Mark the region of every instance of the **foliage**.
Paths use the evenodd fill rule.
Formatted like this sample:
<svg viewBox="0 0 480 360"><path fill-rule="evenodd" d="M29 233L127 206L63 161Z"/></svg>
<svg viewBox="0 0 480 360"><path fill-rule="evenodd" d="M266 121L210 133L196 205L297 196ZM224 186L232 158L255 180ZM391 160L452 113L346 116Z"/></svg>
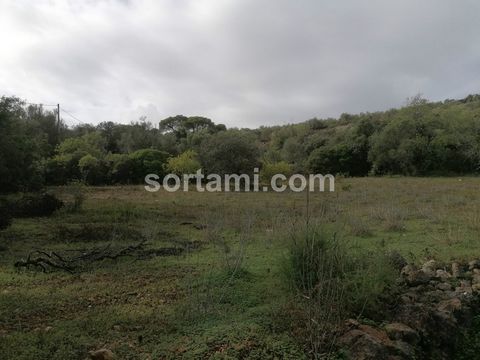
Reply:
<svg viewBox="0 0 480 360"><path fill-rule="evenodd" d="M106 161L109 172L108 178L110 183L117 184L127 184L133 181L133 179L135 168L135 162L129 155L125 154L107 154Z"/></svg>
<svg viewBox="0 0 480 360"><path fill-rule="evenodd" d="M259 152L255 144L255 139L252 133L244 132L237 130L231 130L229 131L222 131L211 136L205 139L199 148L199 154L206 173L213 173L221 175L226 174L251 174L258 163Z"/></svg>
<svg viewBox="0 0 480 360"><path fill-rule="evenodd" d="M40 189L44 185L63 185L73 180L83 180L92 185L140 183L149 171L164 175L167 158L172 158L170 166L183 167L193 160L192 151L196 152L201 166L206 172L222 174L229 173L250 173L263 161L265 168L262 173L267 174L272 164L288 164L293 172L342 174L346 176L387 175L393 174L410 175L432 175L477 174L480 168L480 95L470 95L463 99L432 103L418 95L408 99L403 107L382 112L353 114L343 114L337 119L311 119L302 123L251 129L229 129L202 116L173 116L160 121L157 128L143 116L139 121L126 124L103 122L96 126L85 124L70 128L57 121L55 112L45 112L41 106L32 106L14 97L1 97L0 105L0 193ZM192 163L186 167L192 169L199 164Z"/></svg>
<svg viewBox="0 0 480 360"><path fill-rule="evenodd" d="M275 174L283 174L288 177L293 174L293 170L291 165L284 161L280 161L278 162L265 162L263 163L260 175L262 181L269 183Z"/></svg>
<svg viewBox="0 0 480 360"><path fill-rule="evenodd" d="M20 99L13 97L2 97L0 100L0 192L3 193L21 190L35 190L39 188L43 185L39 163L42 158L49 156L48 143L46 136L37 130L38 123L29 118L29 114L26 110L23 103Z"/></svg>
<svg viewBox="0 0 480 360"><path fill-rule="evenodd" d="M175 157L169 158L166 167L169 172L179 175L186 174L194 174L197 170L201 169L201 165L197 158L197 153L192 150L188 150L183 153Z"/></svg>
<svg viewBox="0 0 480 360"><path fill-rule="evenodd" d="M190 133L194 133L199 132L205 130L210 133L214 133L226 129L226 128L223 124L215 125L212 120L204 117L198 116L187 117L182 115L176 115L178 116L169 117L161 121L160 120L159 128L162 133L170 133L174 134L177 139L181 138L185 138Z"/></svg>
<svg viewBox="0 0 480 360"><path fill-rule="evenodd" d="M165 168L168 157L168 153L159 150L151 149L141 149L143 150L138 150L130 155L130 158L133 162L133 171L132 178L134 182L142 182L147 174L156 174L162 178L165 172Z"/></svg>
<svg viewBox="0 0 480 360"><path fill-rule="evenodd" d="M98 185L104 183L105 179L107 175L107 169L104 162L89 154L88 154L79 159L78 166L84 182L90 185Z"/></svg>
<svg viewBox="0 0 480 360"><path fill-rule="evenodd" d="M335 332L347 317L356 317L368 314L378 314L381 310L382 305L380 297L388 287L393 285L398 274L387 257L378 252L370 253L352 253L345 242L338 239L335 234L331 234L315 226L310 225L300 229L293 229L289 257L283 267L285 276L300 300L296 305L300 314L294 321L307 324L302 331L301 337L307 340L307 345L313 353L328 353L331 348Z"/></svg>

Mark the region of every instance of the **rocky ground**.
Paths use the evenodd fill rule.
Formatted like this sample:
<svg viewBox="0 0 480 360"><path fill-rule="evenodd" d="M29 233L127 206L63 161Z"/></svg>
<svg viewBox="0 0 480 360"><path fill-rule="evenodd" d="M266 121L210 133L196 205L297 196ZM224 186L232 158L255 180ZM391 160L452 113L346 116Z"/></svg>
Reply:
<svg viewBox="0 0 480 360"><path fill-rule="evenodd" d="M467 263L460 263L442 264L431 259L420 268L410 265L405 265L401 271L401 291L396 298L393 313L389 322L380 326L374 326L361 323L355 320L347 320L345 331L338 341L339 346L346 350L352 359L360 360L365 359L421 359L425 358L440 359L452 359L455 349L455 343L459 332L469 326L474 315L480 313L480 260L474 260Z"/></svg>

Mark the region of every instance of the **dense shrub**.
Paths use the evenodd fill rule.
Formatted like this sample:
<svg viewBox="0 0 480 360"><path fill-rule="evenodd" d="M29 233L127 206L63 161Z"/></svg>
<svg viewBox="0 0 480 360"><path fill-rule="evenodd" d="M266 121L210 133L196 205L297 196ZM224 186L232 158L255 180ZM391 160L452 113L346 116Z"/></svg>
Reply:
<svg viewBox="0 0 480 360"><path fill-rule="evenodd" d="M142 149L130 154L130 158L133 162L134 169L132 176L132 181L138 183L142 183L146 175L151 174L156 174L162 177L164 176L166 163L169 155L165 152L153 149Z"/></svg>
<svg viewBox="0 0 480 360"><path fill-rule="evenodd" d="M188 174L194 174L197 170L201 169L201 165L197 158L198 156L196 152L192 150L188 150L183 153L175 157L169 158L166 167L169 172L179 175Z"/></svg>
<svg viewBox="0 0 480 360"><path fill-rule="evenodd" d="M39 194L33 194L25 195L13 202L12 206L13 216L16 217L39 217L48 216L52 215L55 211L64 206L63 202L51 194L45 193Z"/></svg>

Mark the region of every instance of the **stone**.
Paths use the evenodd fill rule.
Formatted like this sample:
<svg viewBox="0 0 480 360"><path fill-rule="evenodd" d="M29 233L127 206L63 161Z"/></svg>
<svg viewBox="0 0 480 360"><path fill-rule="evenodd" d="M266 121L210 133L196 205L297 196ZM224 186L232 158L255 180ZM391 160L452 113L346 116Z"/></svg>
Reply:
<svg viewBox="0 0 480 360"><path fill-rule="evenodd" d="M469 270L471 270L475 269L480 268L480 260L476 259L478 260L473 260L468 263Z"/></svg>
<svg viewBox="0 0 480 360"><path fill-rule="evenodd" d="M446 359L454 358L454 353L456 337L451 335L462 331L474 315L480 312L480 261L470 262L468 271L466 264L454 263L445 268L446 264L439 265L435 262L431 261L424 264L421 269L411 265L407 265L402 268L399 284L401 291L396 298L395 307L389 317L391 322L380 328L361 324L356 320L349 320L345 323L344 332L339 337L340 341L339 346L343 348L350 359L386 359L391 360L431 358ZM432 270L434 275L430 276Z"/></svg>
<svg viewBox="0 0 480 360"><path fill-rule="evenodd" d="M435 276L435 271L437 267L437 262L434 260L430 260L423 264L422 268L421 269L424 273L431 277Z"/></svg>
<svg viewBox="0 0 480 360"><path fill-rule="evenodd" d="M89 352L90 359L93 360L112 360L114 359L114 355L112 351L108 349L104 348L98 350Z"/></svg>
<svg viewBox="0 0 480 360"><path fill-rule="evenodd" d="M462 275L462 271L460 266L459 263L455 262L451 264L452 277L458 278Z"/></svg>
<svg viewBox="0 0 480 360"><path fill-rule="evenodd" d="M462 303L460 299L458 298L454 298L450 299L439 302L437 308L439 311L447 313L451 313L455 311L458 311L462 309Z"/></svg>
<svg viewBox="0 0 480 360"><path fill-rule="evenodd" d="M472 277L472 284L480 284L480 273L474 273Z"/></svg>
<svg viewBox="0 0 480 360"><path fill-rule="evenodd" d="M358 328L358 327L360 324L357 320L353 319L347 319L345 322L345 326L348 328Z"/></svg>
<svg viewBox="0 0 480 360"><path fill-rule="evenodd" d="M385 326L385 330L387 334L391 340L401 340L410 343L416 344L420 339L419 335L415 330L408 326L402 323L391 323L386 325Z"/></svg>
<svg viewBox="0 0 480 360"><path fill-rule="evenodd" d="M402 269L401 273L402 277L406 280L408 284L412 285L412 286L425 284L429 282L431 278L431 276L422 269L423 270L418 270L412 265L407 265ZM433 272L430 273L434 274Z"/></svg>
<svg viewBox="0 0 480 360"><path fill-rule="evenodd" d="M410 264L408 264L404 266L401 271L401 275L407 277L413 273L417 271L417 269L414 265Z"/></svg>
<svg viewBox="0 0 480 360"><path fill-rule="evenodd" d="M452 277L453 276L446 271L442 269L438 269L436 272L436 277L441 279L443 280L448 279Z"/></svg>
<svg viewBox="0 0 480 360"><path fill-rule="evenodd" d="M339 338L337 342L337 345L349 351L352 355L354 359L363 360L380 358L384 358L386 355L384 347L380 341L372 336L363 332L362 330L355 329L346 333Z"/></svg>
<svg viewBox="0 0 480 360"><path fill-rule="evenodd" d="M467 295L472 293L472 291L471 282L467 280L464 280L460 281L460 286L456 287L455 292L460 293L463 295Z"/></svg>
<svg viewBox="0 0 480 360"><path fill-rule="evenodd" d="M442 291L451 291L453 289L452 285L446 282L441 282L436 285L436 288Z"/></svg>
<svg viewBox="0 0 480 360"><path fill-rule="evenodd" d="M377 329L367 325L361 325L356 329L350 330L339 338L336 344L349 352L353 359L360 360L389 359L387 360L404 359L408 359L415 358L415 351L412 345L404 341L400 340L392 341L384 330Z"/></svg>

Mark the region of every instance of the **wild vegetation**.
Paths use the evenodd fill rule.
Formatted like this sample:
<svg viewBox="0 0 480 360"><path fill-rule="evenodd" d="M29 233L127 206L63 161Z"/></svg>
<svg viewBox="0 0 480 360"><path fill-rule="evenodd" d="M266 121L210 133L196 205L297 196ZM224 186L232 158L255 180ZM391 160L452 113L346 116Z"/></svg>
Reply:
<svg viewBox="0 0 480 360"><path fill-rule="evenodd" d="M313 119L297 124L249 129L230 129L207 118L198 116L174 116L153 124L145 119L128 125L103 122L96 126L83 124L70 128L62 122L58 123L56 114L36 105L29 105L15 97L2 97L0 102L0 192L38 189L44 185L63 185L75 180L81 180L91 185L141 183L146 173L155 173L161 176L167 172L180 172L196 170L200 167L207 173L251 173L256 166L264 167L265 174L278 169L287 172L342 174L346 176L385 175L435 175L474 174L478 172L480 163L480 129L478 120L480 116L480 95L471 95L463 99L430 102L418 96L409 99L404 107L381 112L356 114L343 114L337 119Z"/></svg>
<svg viewBox="0 0 480 360"><path fill-rule="evenodd" d="M352 318L373 324L382 324L398 289L399 270L407 263L420 264L428 260L465 262L480 255L479 239L480 217L477 170L480 163L480 96L476 95L463 99L432 103L418 96L411 99L401 109L354 115L344 114L338 119L314 119L298 124L252 129L229 129L204 117L173 116L153 125L144 119L128 125L108 123L67 127L55 114L12 97L0 99L0 355L1 359L84 359L90 351L107 347L120 359L277 358L342 358L346 356L336 342L346 319ZM206 173L250 173L258 166L265 183L276 173L336 173L335 193L258 193L146 192L141 185L146 174L192 173L201 168ZM458 358L468 358L472 352L463 345L476 340L475 327L458 337Z"/></svg>
<svg viewBox="0 0 480 360"><path fill-rule="evenodd" d="M3 358L28 359L85 359L88 351L104 347L112 350L119 359L200 358L317 358L335 350L332 333L347 316L381 322L385 298L395 285L390 253L397 252L410 262L419 263L428 260L470 259L480 254L477 232L480 228L478 182L477 178L339 178L336 193L312 193L309 200L309 224L304 223L307 215L305 193L283 193L148 193L140 186L92 187L65 186L50 189L65 205L51 216L14 218L12 225L1 232L0 273L0 347ZM13 264L37 250L69 256L98 249L116 252L141 241L145 250L114 259L106 258L76 269L74 273L47 267L46 271L36 266L15 268ZM466 335L464 343L475 335ZM85 200L78 200L80 191Z"/></svg>

